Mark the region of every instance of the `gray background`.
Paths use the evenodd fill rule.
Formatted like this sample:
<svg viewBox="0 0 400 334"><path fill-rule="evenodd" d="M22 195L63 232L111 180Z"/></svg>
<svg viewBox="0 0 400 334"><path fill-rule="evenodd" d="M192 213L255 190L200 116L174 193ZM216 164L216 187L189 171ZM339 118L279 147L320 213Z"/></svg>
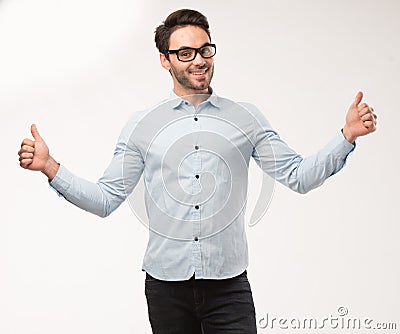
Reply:
<svg viewBox="0 0 400 334"><path fill-rule="evenodd" d="M399 184L398 167L399 162L397 129L400 123L397 104L400 68L400 2L394 0L366 1L277 1L169 1L19 0L0 0L0 131L1 154L0 291L0 332L6 334L150 333L144 294L144 278L140 268L147 240L147 231L135 218L127 202L105 220L78 209L58 198L42 175L19 169L17 153L21 140L29 135L30 123L36 123L56 159L78 175L96 181L111 159L115 143L121 129L132 112L152 105L168 95L172 86L169 74L161 68L153 40L153 30L173 10L186 7L200 9L210 20L213 39L218 45L213 86L218 94L239 101L248 101L256 104L288 143L302 154L311 154L328 142L344 124L344 116L357 91L361 90L379 115L379 128L375 134L357 141L358 146L344 170L307 195L298 195L279 185L266 215L257 225L247 229L250 248L249 277L252 285L258 317L325 317L336 314L339 306L347 307L350 316L400 324L399 216L396 208ZM250 182L250 199L256 199L261 174L252 163Z"/></svg>

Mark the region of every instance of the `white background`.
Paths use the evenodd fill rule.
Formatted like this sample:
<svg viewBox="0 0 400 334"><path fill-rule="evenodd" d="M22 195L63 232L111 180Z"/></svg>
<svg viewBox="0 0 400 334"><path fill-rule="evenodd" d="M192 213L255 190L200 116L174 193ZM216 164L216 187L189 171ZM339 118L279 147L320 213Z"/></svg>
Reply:
<svg viewBox="0 0 400 334"><path fill-rule="evenodd" d="M360 139L345 168L319 188L306 195L299 195L279 185L266 215L255 227L248 228L250 251L249 277L251 282L258 316L323 318L337 313L338 306L348 307L350 316L400 324L400 260L400 233L398 207L399 174L398 131L400 120L398 109L400 62L400 2L393 0L314 1L310 0L189 1L67 0L0 0L0 116L1 172L0 275L0 334L63 334L150 333L144 291L144 278L140 268L147 240L147 231L135 218L126 202L106 220L99 218L74 207L57 196L49 187L43 175L19 168L17 153L21 140L30 136L29 125L35 122L56 159L78 175L96 181L111 159L115 143L121 129L132 112L152 105L168 95L172 86L169 74L160 67L153 31L171 11L184 7L198 9L209 18L213 38L218 48L213 86L217 94L239 101L248 101L256 104L288 143L302 154L311 154L328 142L344 124L344 116L357 91L361 89L379 116L379 129L373 135ZM261 177L252 169L251 186L255 189Z"/></svg>

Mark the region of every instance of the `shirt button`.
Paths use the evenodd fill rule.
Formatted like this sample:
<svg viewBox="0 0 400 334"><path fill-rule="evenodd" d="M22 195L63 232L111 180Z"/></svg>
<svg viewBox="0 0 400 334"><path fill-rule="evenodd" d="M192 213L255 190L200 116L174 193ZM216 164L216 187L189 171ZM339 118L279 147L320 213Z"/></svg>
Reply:
<svg viewBox="0 0 400 334"><path fill-rule="evenodd" d="M196 145L195 148L197 151L199 148L199 146Z"/></svg>
<svg viewBox="0 0 400 334"><path fill-rule="evenodd" d="M198 121L198 118L196 117L194 117L194 121Z"/></svg>
<svg viewBox="0 0 400 334"><path fill-rule="evenodd" d="M195 176L197 180L199 177L199 175L197 174Z"/></svg>
<svg viewBox="0 0 400 334"><path fill-rule="evenodd" d="M199 205L196 205L195 208L197 211L199 209Z"/></svg>
<svg viewBox="0 0 400 334"><path fill-rule="evenodd" d="M198 241L199 240L197 236L196 238L195 236L194 241Z"/></svg>

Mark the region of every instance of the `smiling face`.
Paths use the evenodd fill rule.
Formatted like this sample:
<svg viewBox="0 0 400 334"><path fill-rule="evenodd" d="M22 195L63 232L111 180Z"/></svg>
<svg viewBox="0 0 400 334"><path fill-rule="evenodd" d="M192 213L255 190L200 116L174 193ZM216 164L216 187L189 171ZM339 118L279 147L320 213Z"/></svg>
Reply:
<svg viewBox="0 0 400 334"><path fill-rule="evenodd" d="M195 94L205 94L209 93L209 86L213 75L214 67L213 58L204 58L198 53L193 61L185 62L179 61L176 54L169 54L169 61L164 54L160 54L161 65L166 69L169 70L172 76L174 85L174 92L179 96L183 96ZM171 34L169 44L169 50L176 50L187 47L195 48L199 48L210 42L210 40L206 32L200 27L189 25L178 29Z"/></svg>

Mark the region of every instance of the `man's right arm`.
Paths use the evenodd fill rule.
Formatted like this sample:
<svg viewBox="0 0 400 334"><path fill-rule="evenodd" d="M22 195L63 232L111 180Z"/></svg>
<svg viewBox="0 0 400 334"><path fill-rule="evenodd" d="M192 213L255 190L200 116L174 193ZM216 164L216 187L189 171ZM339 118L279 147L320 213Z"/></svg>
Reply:
<svg viewBox="0 0 400 334"><path fill-rule="evenodd" d="M62 196L67 200L77 206L85 210L102 217L108 216L112 212L121 204L132 191L139 180L144 167L144 163L140 153L136 148L128 144L131 130L129 124L124 129L120 137L112 160L102 177L95 183L83 179L76 176L58 163L50 156L48 147L45 142L39 134L35 125L31 125L31 131L34 141L30 139L23 139L19 153L20 166L26 169L43 172L48 178L51 186Z"/></svg>

